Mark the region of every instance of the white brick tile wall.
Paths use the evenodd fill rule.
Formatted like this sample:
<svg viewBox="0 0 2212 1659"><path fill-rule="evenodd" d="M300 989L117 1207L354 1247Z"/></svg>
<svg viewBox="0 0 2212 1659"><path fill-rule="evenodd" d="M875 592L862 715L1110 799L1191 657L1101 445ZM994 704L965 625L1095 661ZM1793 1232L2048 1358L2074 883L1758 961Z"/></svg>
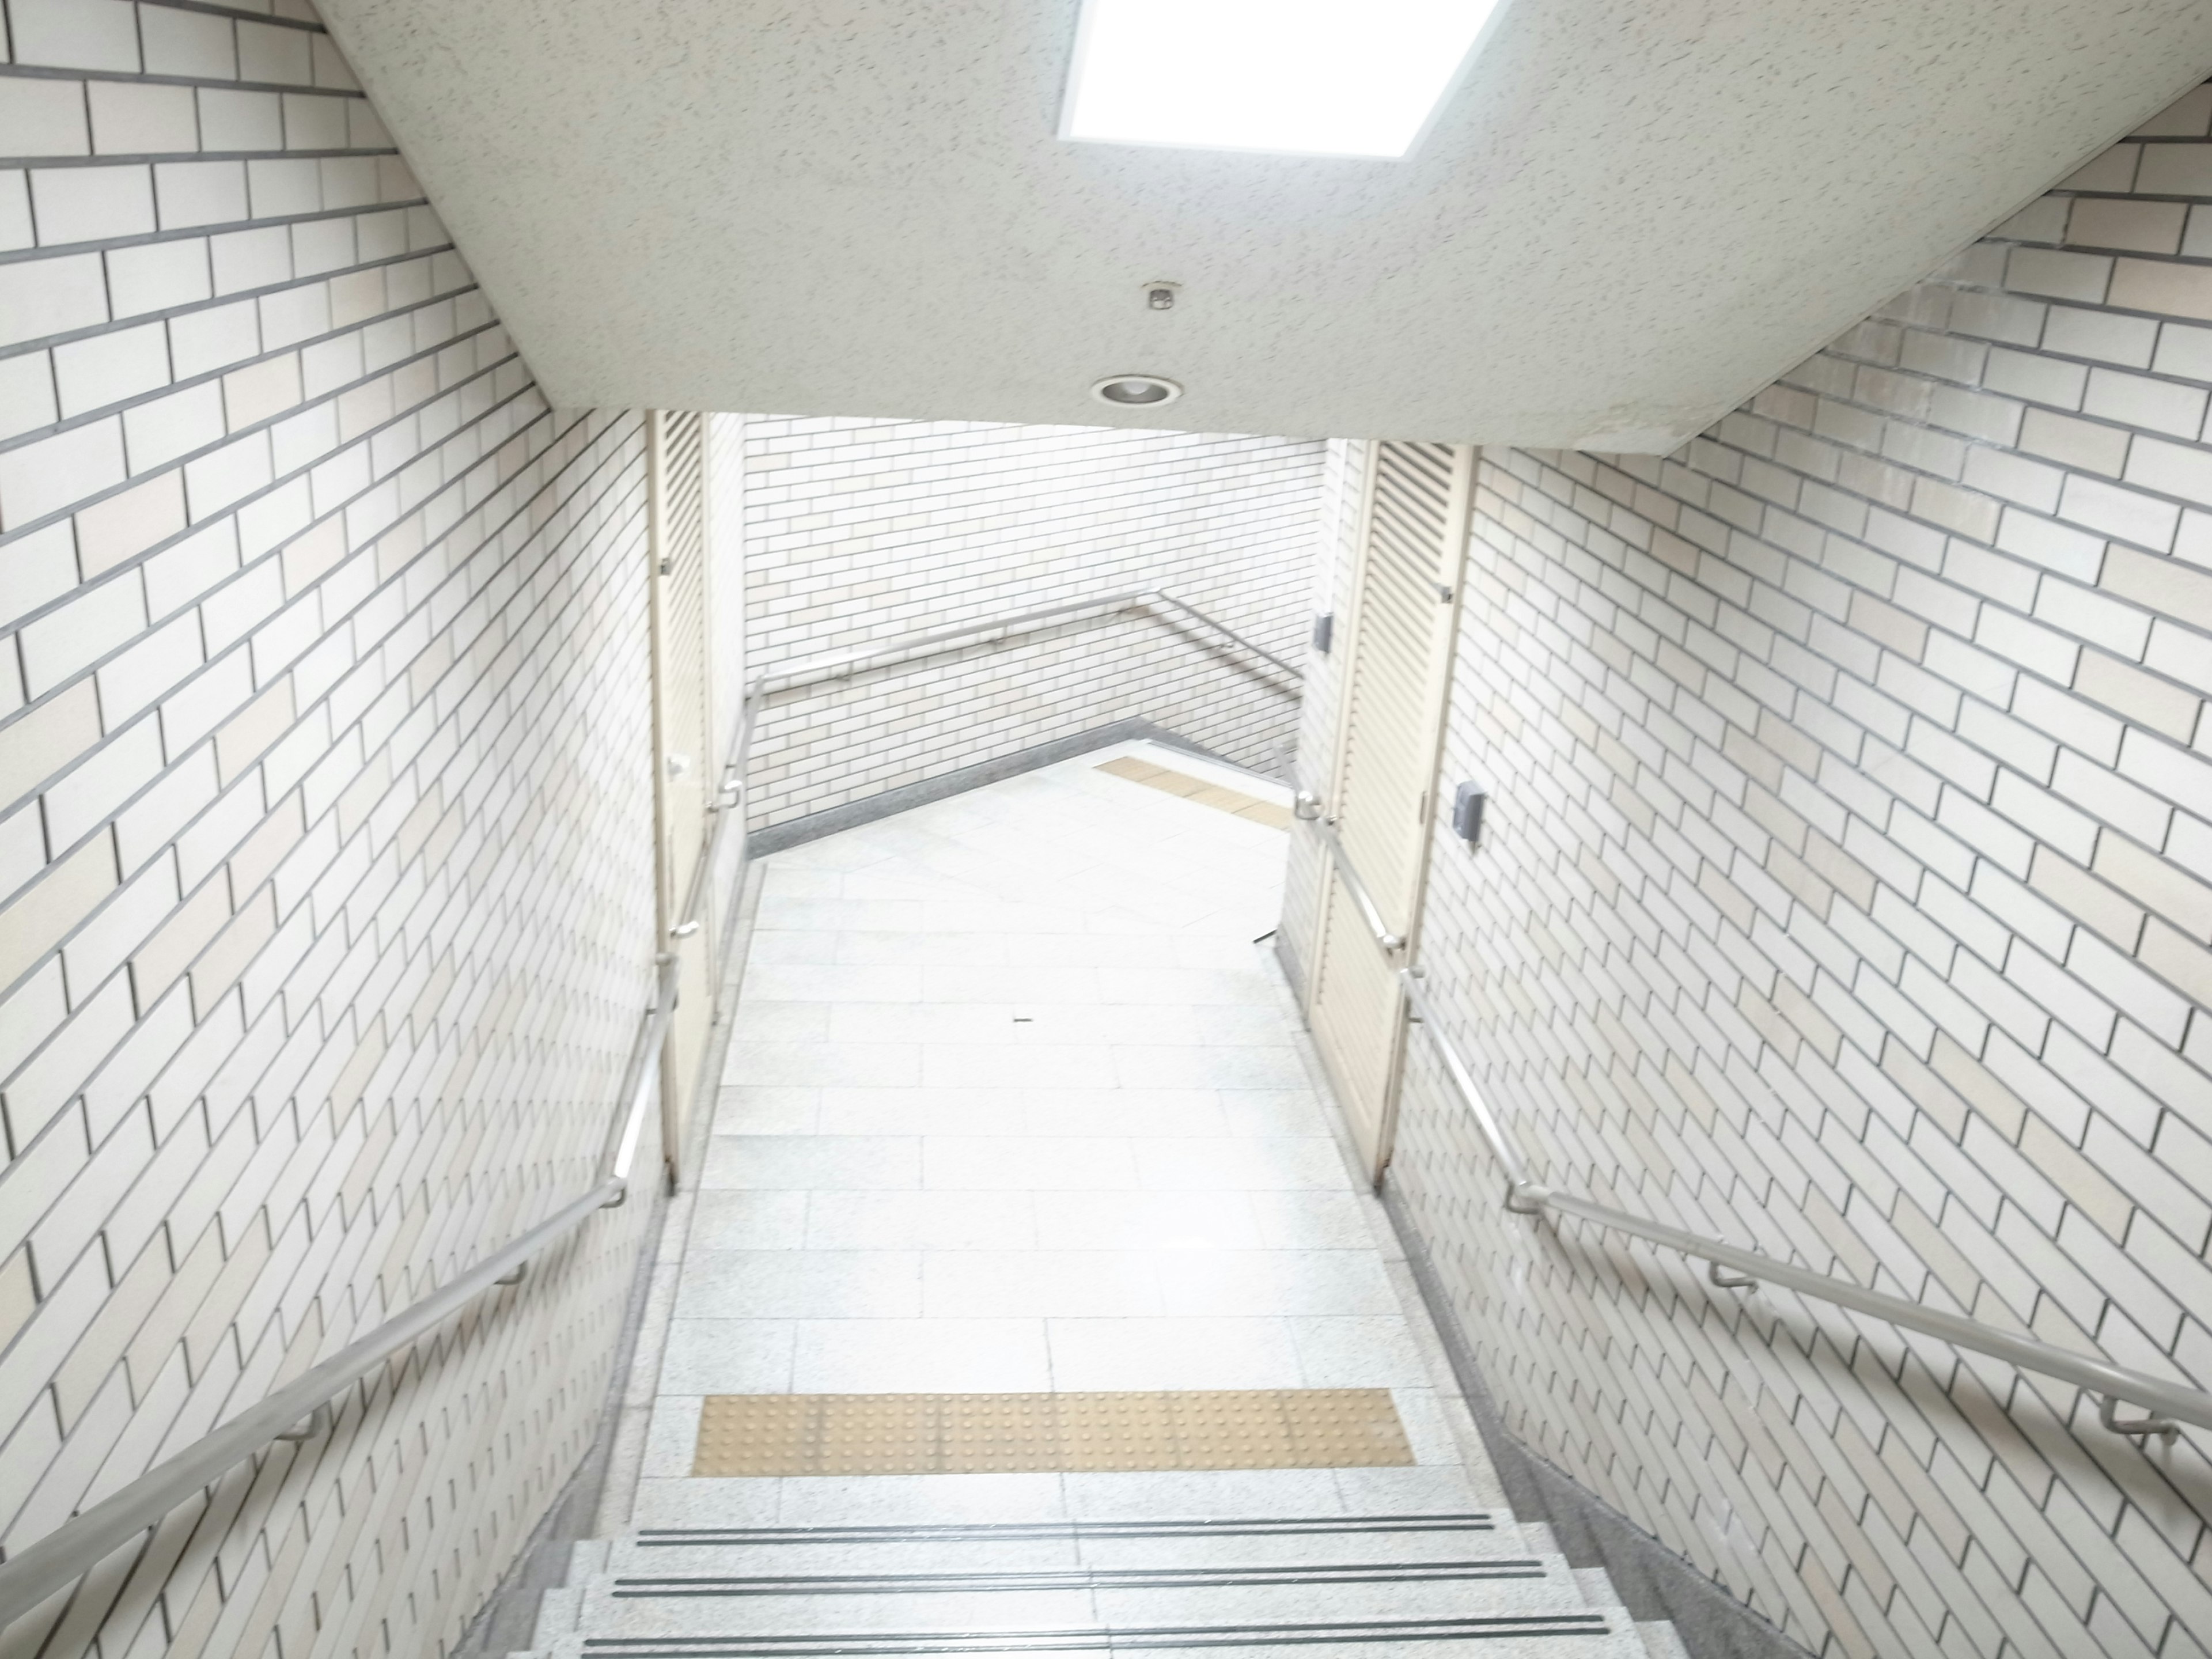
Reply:
<svg viewBox="0 0 2212 1659"><path fill-rule="evenodd" d="M873 639L1102 595L1162 586L1295 664L1305 629L1304 571L1311 556L1323 446L1290 440L949 422L752 417L744 418L745 658L753 672L805 658L856 652ZM1270 769L1292 728L1297 688L1241 653L1145 619L1118 617L1048 628L1013 643L938 657L772 706L757 732L750 774L752 827L782 822L1122 719L1145 717L1242 763Z"/></svg>
<svg viewBox="0 0 2212 1659"><path fill-rule="evenodd" d="M2212 194L2212 88L2202 88L1669 459L1486 451L1443 774L1492 787L1481 848L1438 834L1422 937L1431 995L1544 1178L2166 1376L2212 1382L2212 580L2193 514L2212 495L2203 416L2212 390L2212 244L2189 240ZM2212 1468L2195 1430L2170 1448L2118 1441L2069 1389L1771 1291L1720 1301L1686 1262L1501 1214L1498 1176L1416 1035L1391 1176L1420 1225L1510 1427L1533 1448L1821 1655L2201 1655L2212 1616ZM1298 838L1285 931L1294 956L1311 948L1312 848ZM1310 677L1304 728L1314 766L1334 722L1334 663Z"/></svg>
<svg viewBox="0 0 2212 1659"><path fill-rule="evenodd" d="M306 8L4 0L12 58L0 76L0 1547L14 1553L584 1187L649 979L653 905L644 599L642 431L635 416L551 412ZM597 1222L490 1316L444 1332L406 1373L346 1396L328 1440L246 1465L8 1639L54 1654L430 1655L449 1649L595 1431L645 1207ZM545 1008L562 1010L561 1043L542 1036Z"/></svg>

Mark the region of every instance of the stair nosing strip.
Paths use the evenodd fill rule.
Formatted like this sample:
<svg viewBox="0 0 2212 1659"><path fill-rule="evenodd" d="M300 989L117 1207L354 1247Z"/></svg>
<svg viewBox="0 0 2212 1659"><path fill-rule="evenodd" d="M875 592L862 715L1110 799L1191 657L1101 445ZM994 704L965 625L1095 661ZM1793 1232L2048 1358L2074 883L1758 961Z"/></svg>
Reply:
<svg viewBox="0 0 2212 1659"><path fill-rule="evenodd" d="M645 1659L816 1659L821 1656L886 1656L921 1654L1312 1644L1328 1642L1374 1643L1613 1634L1613 1622L1599 1611L1510 1614L1417 1620L1148 1627L1099 1626L1085 1629L963 1632L835 1632L805 1636L613 1638L584 1639L581 1649L591 1653Z"/></svg>
<svg viewBox="0 0 2212 1659"><path fill-rule="evenodd" d="M1209 1567L1039 1569L1024 1571L857 1574L781 1577L615 1577L611 1593L625 1599L645 1599L657 1595L717 1596L959 1593L1284 1586L1532 1579L1549 1577L1540 1558L1500 1557L1465 1562L1304 1564L1249 1564Z"/></svg>

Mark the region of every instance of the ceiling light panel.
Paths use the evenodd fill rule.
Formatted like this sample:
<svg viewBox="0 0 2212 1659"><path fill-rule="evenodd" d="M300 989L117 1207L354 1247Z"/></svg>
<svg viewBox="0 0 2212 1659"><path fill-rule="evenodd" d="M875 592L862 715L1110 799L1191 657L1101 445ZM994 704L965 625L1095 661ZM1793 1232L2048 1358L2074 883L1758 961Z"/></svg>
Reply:
<svg viewBox="0 0 2212 1659"><path fill-rule="evenodd" d="M1079 140L1176 147L1378 157L1405 155L1453 83L1499 0L1085 0L1076 54L1063 115L1062 137Z"/></svg>

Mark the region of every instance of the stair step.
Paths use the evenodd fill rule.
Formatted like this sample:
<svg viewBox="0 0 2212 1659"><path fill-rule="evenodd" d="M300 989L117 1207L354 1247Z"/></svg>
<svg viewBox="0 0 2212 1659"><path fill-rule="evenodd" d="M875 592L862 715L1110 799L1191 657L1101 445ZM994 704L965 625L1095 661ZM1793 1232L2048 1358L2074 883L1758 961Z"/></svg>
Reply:
<svg viewBox="0 0 2212 1659"><path fill-rule="evenodd" d="M611 1593L622 1598L681 1595L721 1597L786 1595L841 1595L873 1594L975 1593L1038 1589L1109 1589L1241 1585L1540 1579L1547 1577L1543 1562L1536 1558L1499 1556L1462 1561L1317 1563L1121 1567L1084 1565L1043 1570L915 1572L909 1571L774 1576L615 1576L607 1580ZM1588 1592L1583 1572L1571 1575L1579 1589Z"/></svg>
<svg viewBox="0 0 2212 1659"><path fill-rule="evenodd" d="M1646 1651L1634 1626L1589 1610L1392 1619L1186 1624L1101 1623L964 1631L869 1631L676 1637L646 1635L565 1642L554 1650L554 1659L904 1659L908 1656L1102 1651L1140 1655L1206 1649L1227 1659L1279 1659L1284 1648L1295 1648L1304 1659L1373 1659L1379 1650L1417 1645L1426 1659L1642 1659Z"/></svg>
<svg viewBox="0 0 2212 1659"><path fill-rule="evenodd" d="M1651 1659L1652 1650L1601 1574L1527 1547L1548 1530L1522 1528L1502 1512L1470 1510L1455 1513L660 1528L575 1550L573 1584L548 1596L537 1640L550 1659L927 1659L938 1656L1084 1652L1170 1656L1202 1648L1218 1659L1389 1659L1394 1651L1427 1659Z"/></svg>
<svg viewBox="0 0 2212 1659"><path fill-rule="evenodd" d="M609 1571L609 1558L613 1540L607 1539L582 1539L571 1543L564 1583L577 1584L592 1577Z"/></svg>
<svg viewBox="0 0 2212 1659"><path fill-rule="evenodd" d="M851 1576L751 1580L708 1577L596 1580L586 1587L578 1628L602 1636L663 1634L711 1638L741 1632L888 1634L1143 1626L1277 1626L1535 1613L1590 1613L1575 1578L1559 1559L1493 1558L1460 1564L1352 1564L1251 1568L1056 1569L1040 1572Z"/></svg>
<svg viewBox="0 0 2212 1659"><path fill-rule="evenodd" d="M542 1649L551 1647L573 1635L580 1629L579 1618L586 1590L580 1583L545 1589L541 1594L532 1635L532 1648Z"/></svg>
<svg viewBox="0 0 2212 1659"><path fill-rule="evenodd" d="M1059 1566L1296 1565L1356 1559L1406 1562L1528 1553L1520 1529L1507 1517L1474 1511L1462 1515L1358 1516L1207 1521L1144 1521L651 1531L617 1543L605 1568L614 1574L653 1576L708 1569L750 1576L883 1571L1042 1570Z"/></svg>

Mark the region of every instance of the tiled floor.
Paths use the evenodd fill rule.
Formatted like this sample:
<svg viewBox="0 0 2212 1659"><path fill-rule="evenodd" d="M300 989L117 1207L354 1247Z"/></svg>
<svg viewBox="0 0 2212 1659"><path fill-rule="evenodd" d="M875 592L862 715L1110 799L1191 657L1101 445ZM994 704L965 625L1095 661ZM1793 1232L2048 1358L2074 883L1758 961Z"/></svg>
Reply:
<svg viewBox="0 0 2212 1659"><path fill-rule="evenodd" d="M1222 1513L1316 1515L1500 1504L1374 1200L1356 1188L1324 1112L1287 994L1263 945L1278 914L1284 831L1097 770L1098 761L1129 753L1251 794L1285 799L1264 783L1137 744L1055 766L782 853L769 860L709 1150L690 1218L632 1524L641 1527L891 1518ZM702 1397L708 1394L1297 1388L1389 1387L1419 1460L1411 1468L700 1480L689 1475Z"/></svg>

